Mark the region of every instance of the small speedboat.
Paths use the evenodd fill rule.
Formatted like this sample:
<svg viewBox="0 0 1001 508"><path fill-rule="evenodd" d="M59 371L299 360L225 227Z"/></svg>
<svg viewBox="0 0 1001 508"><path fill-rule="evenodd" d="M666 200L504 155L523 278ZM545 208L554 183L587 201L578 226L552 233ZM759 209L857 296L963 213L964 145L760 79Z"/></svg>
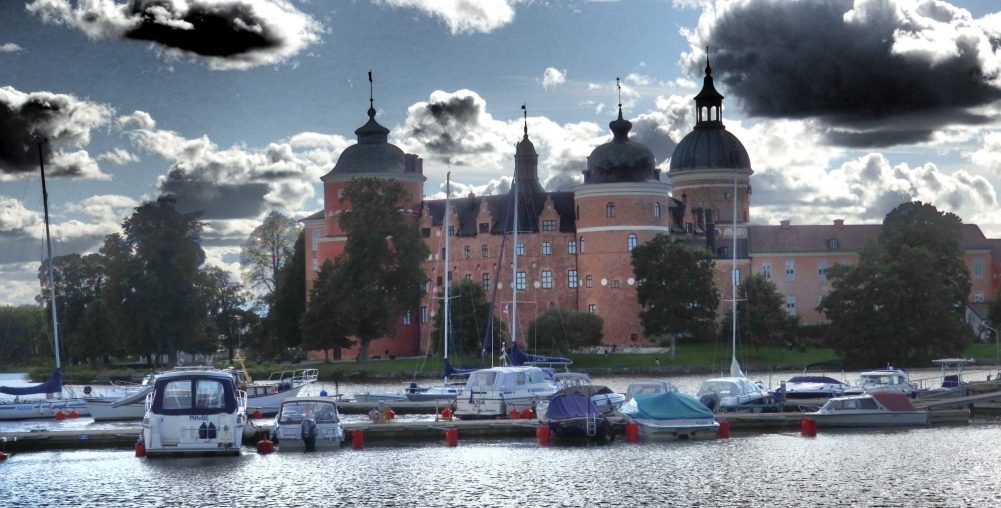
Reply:
<svg viewBox="0 0 1001 508"><path fill-rule="evenodd" d="M477 370L471 374L461 397L457 397L455 416L462 418L488 418L505 416L512 411L522 412L526 409L534 409L537 403L552 396L558 389L541 368L532 366L514 366L512 367L495 367Z"/></svg>
<svg viewBox="0 0 1001 508"><path fill-rule="evenodd" d="M877 391L863 394L838 397L832 398L816 412L806 414L806 416L815 420L818 426L833 427L873 427L896 426L923 426L929 424L929 413L927 409L920 410L914 407L907 395L901 392Z"/></svg>
<svg viewBox="0 0 1001 508"><path fill-rule="evenodd" d="M722 377L707 380L702 383L696 394L697 399L704 405L715 412L756 411L762 410L761 406L771 401L771 396L765 388L745 377Z"/></svg>
<svg viewBox="0 0 1001 508"><path fill-rule="evenodd" d="M624 399L628 402L640 394L647 394L673 392L679 391L673 384L665 380L642 380L629 383Z"/></svg>
<svg viewBox="0 0 1001 508"><path fill-rule="evenodd" d="M915 397L917 393L917 389L910 381L907 373L904 370L888 366L884 369L880 369L869 371L861 372L859 380L853 385L845 389L844 394L849 395L860 394L873 391L887 391L903 393L911 398Z"/></svg>
<svg viewBox="0 0 1001 508"><path fill-rule="evenodd" d="M621 407L622 414L639 425L640 436L649 439L688 440L710 439L715 438L719 424L715 421L713 412L693 396L680 392L640 393Z"/></svg>
<svg viewBox="0 0 1001 508"><path fill-rule="evenodd" d="M553 400L558 396L576 394L588 397L597 409L599 413L606 416L615 413L622 405L625 401L625 395L618 393L603 385L585 384L587 385L574 385L565 387L561 389L548 399L541 400L536 404L535 411L539 419L545 421L548 409Z"/></svg>
<svg viewBox="0 0 1001 508"><path fill-rule="evenodd" d="M142 439L147 455L182 454L215 454L238 455L242 444L244 428L247 423L247 398L245 393L237 388L235 380L229 372L216 370L194 370L165 373L157 376L152 392L146 397L146 412L143 419Z"/></svg>
<svg viewBox="0 0 1001 508"><path fill-rule="evenodd" d="M800 375L794 376L785 381L785 390L783 397L787 399L799 399L828 398L842 395L848 386L846 383L827 376Z"/></svg>
<svg viewBox="0 0 1001 508"><path fill-rule="evenodd" d="M608 443L612 438L612 425L587 394L572 391L568 393L558 393L549 400L544 413L545 421L555 436L564 439L585 440ZM543 415L543 410L538 408L539 415Z"/></svg>
<svg viewBox="0 0 1001 508"><path fill-rule="evenodd" d="M340 420L335 397L293 397L285 400L275 418L273 437L278 446L279 451L319 451L339 448L344 438L344 433Z"/></svg>

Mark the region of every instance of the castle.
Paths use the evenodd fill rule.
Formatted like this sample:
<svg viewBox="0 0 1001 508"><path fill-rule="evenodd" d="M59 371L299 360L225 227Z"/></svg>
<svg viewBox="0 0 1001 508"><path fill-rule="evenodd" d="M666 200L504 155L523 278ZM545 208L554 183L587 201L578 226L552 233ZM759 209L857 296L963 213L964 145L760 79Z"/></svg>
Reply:
<svg viewBox="0 0 1001 508"><path fill-rule="evenodd" d="M714 87L711 68L707 62L702 90L694 97L697 123L675 148L667 175L661 175L650 149L629 139L630 123L619 114L609 125L614 139L595 148L588 158L583 182L569 191L545 192L538 179L538 155L525 127L523 138L516 144L514 186L517 191L517 273L511 274L512 195L452 197L448 231L444 231L445 200L423 200L422 159L388 143L389 130L378 123L370 100L367 123L355 131L359 142L343 151L332 171L323 176L324 210L303 219L307 243L307 292L322 263L343 253L346 237L338 225L343 187L352 179L371 177L398 180L413 198L400 209L414 222L432 255L423 263L428 282L421 300L399 318L396 334L373 342L370 350L408 356L425 349L444 285L460 277L480 282L489 294L497 287L497 316L506 321L516 314L520 343L529 322L551 307L595 313L603 317L605 344L651 344L639 321L630 250L660 233L704 243L717 258L716 281L723 301L732 300L730 278L734 245L737 281L757 273L773 281L784 296L786 311L807 323L824 320L815 308L829 288L825 270L836 263L853 263L866 242L879 236L880 225L847 225L840 219L829 225L750 225L751 163L744 145L722 123L722 96ZM1001 239L987 239L977 225L963 225L963 247L972 282L967 318L975 328L986 314L984 301L996 293L1001 280ZM443 267L445 234L449 239L449 267ZM510 307L512 283L518 293L516 313ZM355 356L353 349L342 352L345 357ZM500 258L503 239L508 241Z"/></svg>

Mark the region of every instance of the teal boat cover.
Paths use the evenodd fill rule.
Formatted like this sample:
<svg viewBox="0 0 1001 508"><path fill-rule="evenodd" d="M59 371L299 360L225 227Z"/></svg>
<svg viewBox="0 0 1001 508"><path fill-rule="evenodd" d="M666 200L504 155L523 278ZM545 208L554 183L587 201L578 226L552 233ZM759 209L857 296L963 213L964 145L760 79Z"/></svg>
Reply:
<svg viewBox="0 0 1001 508"><path fill-rule="evenodd" d="M714 418L714 413L693 396L679 392L665 392L667 393L639 394L635 398L637 409L636 413L629 415L635 418L660 420Z"/></svg>

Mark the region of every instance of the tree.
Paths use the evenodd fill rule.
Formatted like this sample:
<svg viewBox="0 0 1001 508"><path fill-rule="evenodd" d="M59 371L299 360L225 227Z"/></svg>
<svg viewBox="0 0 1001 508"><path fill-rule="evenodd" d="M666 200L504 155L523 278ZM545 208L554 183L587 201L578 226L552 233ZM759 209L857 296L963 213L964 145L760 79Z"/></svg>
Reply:
<svg viewBox="0 0 1001 508"><path fill-rule="evenodd" d="M337 285L339 282L334 271L344 269L343 265L338 265L327 260L321 267L314 281L307 307L302 319L302 344L304 348L311 350L324 350L325 358L329 349L350 347L354 342L349 338L350 332L346 321L346 311L341 290Z"/></svg>
<svg viewBox="0 0 1001 508"><path fill-rule="evenodd" d="M425 276L420 263L428 256L428 250L412 221L399 212L402 205L412 199L408 192L398 181L373 178L359 178L350 181L345 187L341 201L352 205L339 217L339 225L347 236L344 253L336 260L337 268L332 273L343 314L340 318L353 336L359 338L359 360L367 361L370 341L394 333L397 318L418 300Z"/></svg>
<svg viewBox="0 0 1001 508"><path fill-rule="evenodd" d="M53 357L52 350L46 336L48 325L51 321L43 307L36 305L24 305L20 306L0 306L0 364L7 366L26 362L44 357L50 362Z"/></svg>
<svg viewBox="0 0 1001 508"><path fill-rule="evenodd" d="M301 233L301 229L295 220L273 210L265 218L261 225L254 229L242 247L240 261L245 271L244 275L249 284L262 293L262 298L270 307L279 284L280 271L293 257L294 244Z"/></svg>
<svg viewBox="0 0 1001 508"><path fill-rule="evenodd" d="M692 336L699 339L711 337L715 327L716 310L719 304L720 296L714 280L714 263L709 253L704 249L673 241L667 235L659 234L651 240L636 247L632 252L632 265L637 278L637 298L642 308L639 316L643 325L645 336L652 337L661 335Z"/></svg>
<svg viewBox="0 0 1001 508"><path fill-rule="evenodd" d="M849 366L896 364L923 365L934 358L960 355L965 349L973 333L965 322L966 301L971 284L960 244L962 222L955 214L939 212L933 205L914 202L899 205L886 216L878 239L863 249L856 267L836 266L828 271L832 289L817 308L830 320L831 344Z"/></svg>
<svg viewBox="0 0 1001 508"><path fill-rule="evenodd" d="M536 318L529 326L528 337L541 338L539 346L540 350L544 351L548 348L554 348L548 352L559 353L565 348L569 350L601 345L603 338L603 319L597 314L555 308L547 311Z"/></svg>
<svg viewBox="0 0 1001 508"><path fill-rule="evenodd" d="M250 311L244 309L248 302L248 295L243 290L241 285L231 280L230 274L221 268L213 267L202 272L202 297L206 303L208 320L207 325L209 337L217 337L216 347L220 346L226 348L230 360L234 359L235 349L241 346L241 340L245 333L245 325ZM205 346L212 346L211 342ZM199 351L211 353L213 351Z"/></svg>
<svg viewBox="0 0 1001 508"><path fill-rule="evenodd" d="M449 355L453 356L458 352L475 352L479 354L487 324L490 320L490 304L487 300L485 291L479 283L463 278L453 283L450 289L450 309L451 319ZM433 350L443 351L443 330L442 321L444 317L444 300L438 303L438 309L433 320L432 337ZM493 321L491 343L497 344L501 343L505 333L503 324L496 317Z"/></svg>
<svg viewBox="0 0 1001 508"><path fill-rule="evenodd" d="M783 340L791 335L798 324L798 317L791 316L785 311L783 296L778 292L774 283L760 274L754 274L747 277L738 288L738 332L743 343L752 346L773 346L782 344ZM732 331L732 314L725 313L720 328L720 336L730 339Z"/></svg>
<svg viewBox="0 0 1001 508"><path fill-rule="evenodd" d="M84 320L95 301L99 298L105 279L103 259L97 253L81 257L78 253L52 258L61 353L66 363L72 364L86 359L110 354L104 347L108 345L104 337L94 335L96 330L84 325ZM51 312L51 294L48 273L48 259L40 265L38 276L42 291L35 299ZM91 339L97 340L93 345Z"/></svg>
<svg viewBox="0 0 1001 508"><path fill-rule="evenodd" d="M276 289L271 307L267 317L267 327L280 346L286 348L296 348L302 346L302 319L306 309L305 258L306 260L304 233L300 231L294 246L292 258L279 270Z"/></svg>

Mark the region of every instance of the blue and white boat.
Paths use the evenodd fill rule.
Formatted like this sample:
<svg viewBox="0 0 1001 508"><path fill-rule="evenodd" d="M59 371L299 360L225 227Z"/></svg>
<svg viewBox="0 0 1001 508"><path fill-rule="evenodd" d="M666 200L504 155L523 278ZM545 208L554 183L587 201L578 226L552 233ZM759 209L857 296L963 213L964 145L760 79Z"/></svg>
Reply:
<svg viewBox="0 0 1001 508"><path fill-rule="evenodd" d="M217 370L181 371L161 374L156 379L153 390L146 398L146 413L143 419L142 438L147 455L182 454L210 454L239 455L242 443L244 428L247 423L247 397L244 391L238 390L234 378L229 372Z"/></svg>
<svg viewBox="0 0 1001 508"><path fill-rule="evenodd" d="M639 394L622 406L621 411L628 419L639 424L640 436L648 439L689 440L714 439L719 425L715 420L713 412L693 396L679 392L654 393Z"/></svg>
<svg viewBox="0 0 1001 508"><path fill-rule="evenodd" d="M583 440L599 442L609 442L613 438L611 423L599 409L588 394L574 391L554 395L548 402L544 415L540 414L556 437L564 439ZM540 408L538 412L543 413Z"/></svg>

